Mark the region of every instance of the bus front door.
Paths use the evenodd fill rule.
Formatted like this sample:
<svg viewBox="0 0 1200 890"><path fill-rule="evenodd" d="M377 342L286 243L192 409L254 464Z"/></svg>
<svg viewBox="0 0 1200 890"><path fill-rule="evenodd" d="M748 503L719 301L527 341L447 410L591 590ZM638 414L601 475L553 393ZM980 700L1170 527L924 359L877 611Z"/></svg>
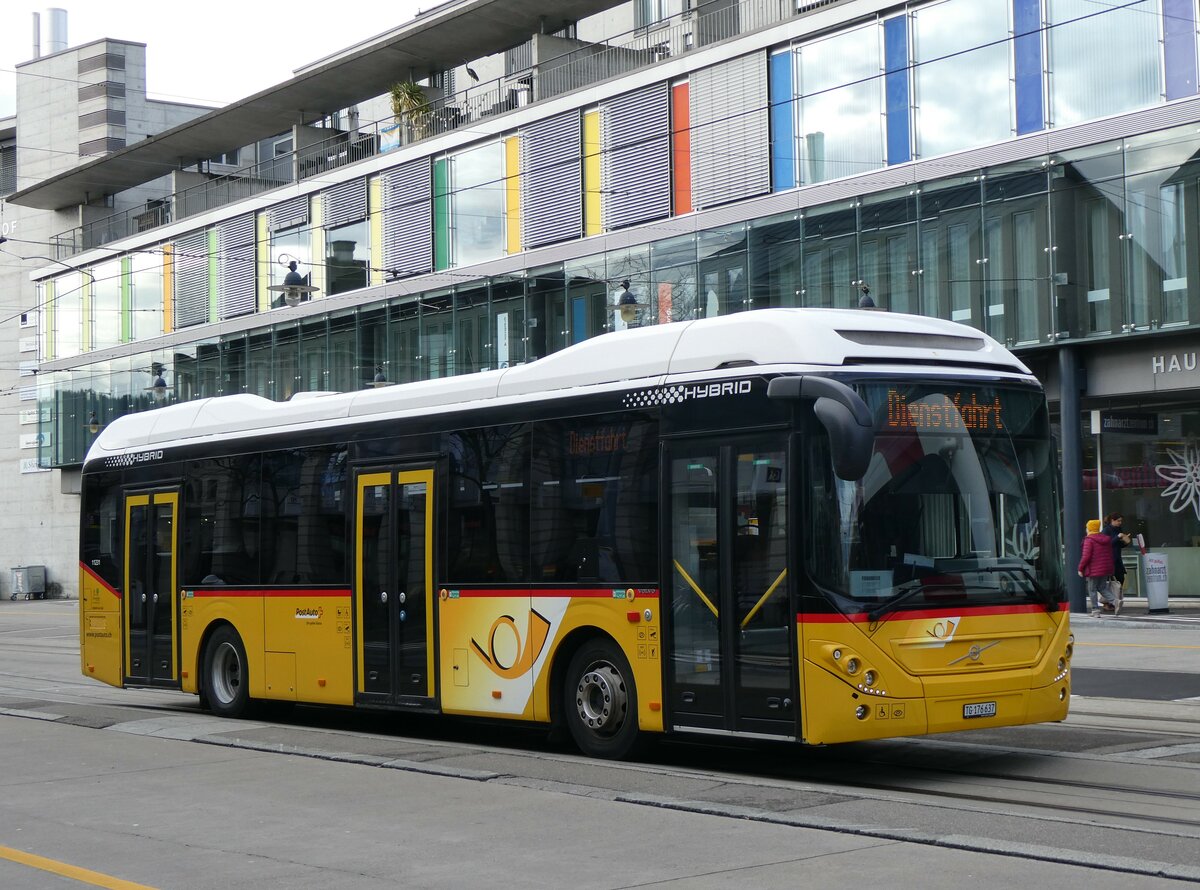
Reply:
<svg viewBox="0 0 1200 890"><path fill-rule="evenodd" d="M434 469L370 469L356 473L356 557L357 671L356 700L364 704L428 707L434 695L432 632L433 611L432 554L433 541Z"/></svg>
<svg viewBox="0 0 1200 890"><path fill-rule="evenodd" d="M125 678L128 685L179 686L176 637L178 604L177 568L178 541L176 520L179 501L177 489L144 493L128 493L125 498L125 567L124 588Z"/></svg>
<svg viewBox="0 0 1200 890"><path fill-rule="evenodd" d="M794 739L798 735L797 675L794 650L795 626L788 581L787 445L784 434L743 440L676 441L668 445L669 487L668 525L670 540L666 569L669 615L665 652L669 654L670 723L674 728Z"/></svg>

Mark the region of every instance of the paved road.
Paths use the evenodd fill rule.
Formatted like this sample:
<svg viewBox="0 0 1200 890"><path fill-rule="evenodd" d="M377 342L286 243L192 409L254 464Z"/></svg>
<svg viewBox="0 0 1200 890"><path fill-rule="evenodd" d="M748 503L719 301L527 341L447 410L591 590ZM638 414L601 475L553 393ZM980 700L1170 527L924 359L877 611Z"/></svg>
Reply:
<svg viewBox="0 0 1200 890"><path fill-rule="evenodd" d="M79 678L74 604L51 601L0 608L0 788L0 887L63 887L63 864L153 887L456 887L487 882L539 887L729 886L790 887L806 883L885 883L899 888L985 886L1047 880L1096 887L1152 887L1200 878L1200 702L1111 697L1111 684L1075 699L1068 723L829 748L670 743L641 764L601 764L549 746L540 734L480 724L299 708L287 722L223 721L199 711L193 697L167 692L111 689ZM1080 678L1139 672L1159 686L1186 693L1190 672L1200 673L1200 629L1122 620L1077 621L1076 670ZM45 862L14 861L31 853Z"/></svg>

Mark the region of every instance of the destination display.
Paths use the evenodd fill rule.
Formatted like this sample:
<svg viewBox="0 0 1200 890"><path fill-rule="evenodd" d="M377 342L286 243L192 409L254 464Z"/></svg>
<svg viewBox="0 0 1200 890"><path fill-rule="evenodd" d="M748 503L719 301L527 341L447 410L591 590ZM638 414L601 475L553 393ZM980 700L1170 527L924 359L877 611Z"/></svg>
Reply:
<svg viewBox="0 0 1200 890"><path fill-rule="evenodd" d="M894 388L888 388L886 400L886 412L883 428L890 430L914 430L924 432L953 431L975 431L996 432L1006 429L1001 399L996 395L985 396L975 391L957 391L924 395L912 401L907 392Z"/></svg>

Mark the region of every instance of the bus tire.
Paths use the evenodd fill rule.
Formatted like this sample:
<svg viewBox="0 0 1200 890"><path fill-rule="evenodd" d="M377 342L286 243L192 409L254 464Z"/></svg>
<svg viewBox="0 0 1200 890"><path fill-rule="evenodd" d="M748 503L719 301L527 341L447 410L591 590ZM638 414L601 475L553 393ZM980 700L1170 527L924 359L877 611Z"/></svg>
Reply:
<svg viewBox="0 0 1200 890"><path fill-rule="evenodd" d="M209 708L216 715L234 718L245 716L250 706L248 675L245 649L239 635L231 626L223 625L212 633L205 650L203 677L203 697L207 700Z"/></svg>
<svg viewBox="0 0 1200 890"><path fill-rule="evenodd" d="M632 756L639 747L639 732L636 688L628 661L618 647L609 639L597 638L586 643L575 653L570 662L564 686L563 717L575 743L584 754L595 758L622 759Z"/></svg>

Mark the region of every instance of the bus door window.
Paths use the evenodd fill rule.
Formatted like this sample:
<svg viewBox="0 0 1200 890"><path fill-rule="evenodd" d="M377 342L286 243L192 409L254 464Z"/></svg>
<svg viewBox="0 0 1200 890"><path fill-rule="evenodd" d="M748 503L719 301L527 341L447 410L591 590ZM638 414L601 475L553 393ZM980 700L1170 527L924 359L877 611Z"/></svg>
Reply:
<svg viewBox="0 0 1200 890"><path fill-rule="evenodd" d="M720 583L718 543L718 521L717 456L716 452L673 460L672 468L672 626L675 677L680 681L707 687L719 687L721 682L721 656L718 611Z"/></svg>
<svg viewBox="0 0 1200 890"><path fill-rule="evenodd" d="M129 626L132 631L142 631L146 630L149 580L146 576L147 567L145 557L148 539L148 506L138 505L130 508L129 515L128 550L129 555L128 570L129 583L128 616ZM141 666L135 663L134 670Z"/></svg>
<svg viewBox="0 0 1200 890"><path fill-rule="evenodd" d="M733 541L733 579L739 647L738 660L739 687L776 688L782 695L792 687L787 669L790 660L789 613L787 590L787 506L785 454L782 450L761 451L740 449L736 458L735 529Z"/></svg>
<svg viewBox="0 0 1200 890"><path fill-rule="evenodd" d="M160 603L160 607L154 609L152 634L170 634L172 626L171 595L174 585L174 506L169 504L155 504L154 509L154 522L155 544L153 552L154 574L153 590Z"/></svg>
<svg viewBox="0 0 1200 890"><path fill-rule="evenodd" d="M402 484L399 489L397 530L398 604L399 638L398 642L399 658L404 680L399 692L406 692L405 686L415 685L419 687L418 694L425 694L426 638L425 632L427 591L425 585L428 544L426 536L426 513L427 487L424 482Z"/></svg>
<svg viewBox="0 0 1200 890"><path fill-rule="evenodd" d="M387 590L388 567L391 556L392 524L390 504L391 485L368 485L362 489L360 509L362 527L361 552L363 628L365 687L367 692L390 692L390 673L388 669L387 652L389 641L388 609L384 595Z"/></svg>

